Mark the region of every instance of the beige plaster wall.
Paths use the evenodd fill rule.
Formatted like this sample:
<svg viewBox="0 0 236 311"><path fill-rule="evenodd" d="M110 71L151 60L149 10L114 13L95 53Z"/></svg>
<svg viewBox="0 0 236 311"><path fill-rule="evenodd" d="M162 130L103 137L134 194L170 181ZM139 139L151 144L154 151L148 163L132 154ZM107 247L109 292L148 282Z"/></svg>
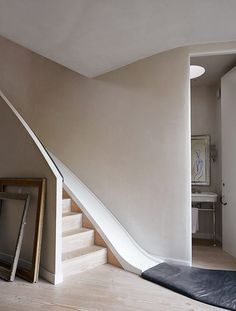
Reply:
<svg viewBox="0 0 236 311"><path fill-rule="evenodd" d="M51 151L75 173L104 203L139 244L146 250L155 255L189 262L191 257L190 250L191 241L190 218L190 116L189 93L189 58L186 49L177 49L148 58L94 79L88 79L10 42L1 37L0 42L0 88L9 98L50 151Z"/></svg>

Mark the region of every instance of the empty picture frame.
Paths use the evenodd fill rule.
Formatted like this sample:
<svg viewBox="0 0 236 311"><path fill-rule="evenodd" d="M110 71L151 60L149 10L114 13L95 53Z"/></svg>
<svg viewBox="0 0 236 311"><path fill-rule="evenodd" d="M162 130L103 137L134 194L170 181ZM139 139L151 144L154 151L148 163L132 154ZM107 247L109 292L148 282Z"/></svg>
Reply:
<svg viewBox="0 0 236 311"><path fill-rule="evenodd" d="M6 200L20 200L24 202L24 206L22 215L17 239L13 256L13 260L11 264L10 265L3 263L5 264L0 265L0 278L1 278L7 281L14 281L18 263L19 258L20 254L23 237L24 233L24 229L26 224L26 220L29 204L30 196L27 194L12 193L0 192L0 199L1 201Z"/></svg>
<svg viewBox="0 0 236 311"><path fill-rule="evenodd" d="M25 189L25 192L29 193L31 192L26 190L27 188L29 189L33 188L37 195L37 199L36 203L37 205L35 213L35 220L34 233L32 237L33 241L32 242L32 258L29 267L21 265L21 260L19 260L18 267L16 273L16 275L28 281L33 283L38 281L39 269L41 250L42 235L43 225L43 221L45 205L46 189L46 178L0 178L0 192L5 192L7 188L7 192L11 192L10 189L21 188ZM32 200L29 206L28 217L30 213L32 208ZM31 199L33 199L32 195Z"/></svg>
<svg viewBox="0 0 236 311"><path fill-rule="evenodd" d="M192 164L191 162L192 170L192 185L205 186L209 186L210 184L210 136L208 135L202 135L200 136L192 136L191 141L191 158Z"/></svg>

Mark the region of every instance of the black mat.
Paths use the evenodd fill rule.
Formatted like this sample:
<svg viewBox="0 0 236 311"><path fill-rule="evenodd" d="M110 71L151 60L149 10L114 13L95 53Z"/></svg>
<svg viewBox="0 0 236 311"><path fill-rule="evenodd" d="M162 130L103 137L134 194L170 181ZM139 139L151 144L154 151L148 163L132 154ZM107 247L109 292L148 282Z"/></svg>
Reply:
<svg viewBox="0 0 236 311"><path fill-rule="evenodd" d="M231 310L236 310L236 271L217 270L213 270L190 267L186 266L162 263L143 272L141 276L145 279L160 285L191 298L211 305Z"/></svg>

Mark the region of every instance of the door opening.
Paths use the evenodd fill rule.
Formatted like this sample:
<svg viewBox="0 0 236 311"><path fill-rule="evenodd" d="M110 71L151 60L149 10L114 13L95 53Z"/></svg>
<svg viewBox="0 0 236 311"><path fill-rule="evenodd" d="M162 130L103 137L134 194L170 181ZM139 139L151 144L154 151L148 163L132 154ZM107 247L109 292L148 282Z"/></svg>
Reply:
<svg viewBox="0 0 236 311"><path fill-rule="evenodd" d="M199 65L205 68L205 74L197 78L191 80L191 145L192 165L191 169L192 177L192 253L193 265L203 267L221 269L232 269L236 270L236 243L234 238L236 234L235 226L231 223L236 219L236 193L233 189L236 182L236 163L235 169L232 169L233 161L236 157L236 142L234 133L236 132L236 122L232 119L236 114L236 105L232 105L236 100L236 54L228 54L226 55L219 55L195 57L191 57L190 61L191 65ZM226 78L230 71L235 72L231 78Z"/></svg>

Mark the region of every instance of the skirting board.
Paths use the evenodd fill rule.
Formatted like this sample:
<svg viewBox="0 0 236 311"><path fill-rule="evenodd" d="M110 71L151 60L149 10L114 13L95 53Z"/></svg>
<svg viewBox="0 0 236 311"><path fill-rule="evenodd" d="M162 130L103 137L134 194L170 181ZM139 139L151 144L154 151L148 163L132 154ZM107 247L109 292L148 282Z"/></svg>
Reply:
<svg viewBox="0 0 236 311"><path fill-rule="evenodd" d="M190 266L191 264L191 262L186 260L181 260L173 258L165 258L161 257L161 258L164 262L174 264L181 265ZM160 258L159 256L158 258Z"/></svg>
<svg viewBox="0 0 236 311"><path fill-rule="evenodd" d="M44 268L42 267L40 267L39 276L49 282L55 285L61 283L63 280L63 274L61 273L57 273L57 274L50 272ZM0 260L6 261L7 262L11 262L13 257L14 256L4 253L0 252ZM19 264L23 267L30 270L31 264L30 262L23 259L19 259Z"/></svg>
<svg viewBox="0 0 236 311"><path fill-rule="evenodd" d="M42 267L40 267L40 271L39 273L40 277L55 285L56 285L63 282L63 274L61 273L57 273L57 274L49 272L49 271Z"/></svg>

